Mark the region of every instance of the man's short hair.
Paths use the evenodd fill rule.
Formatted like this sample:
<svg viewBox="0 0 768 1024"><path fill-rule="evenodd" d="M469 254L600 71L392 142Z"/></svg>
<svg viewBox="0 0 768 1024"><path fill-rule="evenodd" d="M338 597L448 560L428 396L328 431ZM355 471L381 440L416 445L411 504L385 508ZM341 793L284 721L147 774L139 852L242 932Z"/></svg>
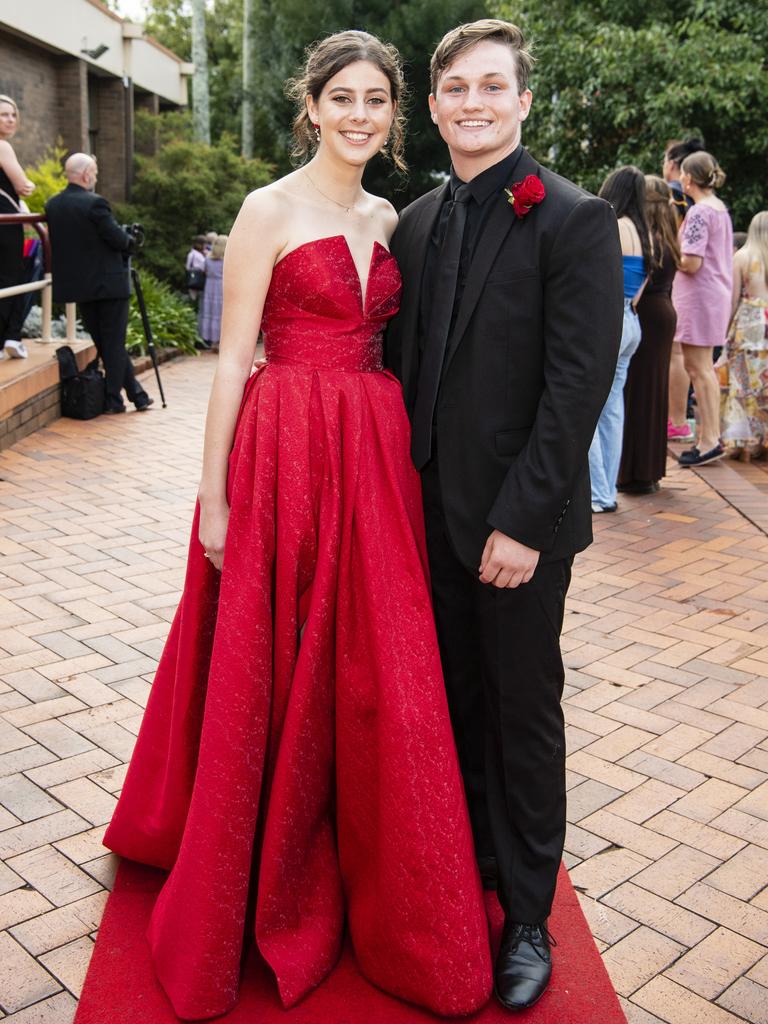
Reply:
<svg viewBox="0 0 768 1024"><path fill-rule="evenodd" d="M521 94L528 86L528 80L535 61L533 56L527 47L523 32L518 26L500 19L483 19L461 25L446 34L435 49L430 65L431 89L432 95L436 94L439 79L443 72L455 62L457 58L481 42L488 41L497 42L510 48L515 56L516 74L518 90Z"/></svg>

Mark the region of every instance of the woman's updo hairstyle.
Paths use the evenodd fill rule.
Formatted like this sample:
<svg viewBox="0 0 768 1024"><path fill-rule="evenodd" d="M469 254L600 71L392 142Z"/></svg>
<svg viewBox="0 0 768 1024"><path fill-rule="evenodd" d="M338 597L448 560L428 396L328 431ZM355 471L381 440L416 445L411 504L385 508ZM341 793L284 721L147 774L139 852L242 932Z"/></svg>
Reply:
<svg viewBox="0 0 768 1024"><path fill-rule="evenodd" d="M317 102L327 82L347 66L358 61L367 61L379 69L389 80L392 100L396 105L391 130L390 143L384 152L402 174L408 170L404 158L404 112L405 86L400 55L395 47L364 31L351 30L334 34L308 47L302 74L286 82L287 95L297 104L297 114L293 123L294 144L293 155L301 161L306 160L317 145L316 135L306 107L306 98L309 94Z"/></svg>
<svg viewBox="0 0 768 1024"><path fill-rule="evenodd" d="M716 189L722 187L726 180L726 176L715 158L707 152L702 150L689 155L682 161L681 172L689 175L693 183L703 189Z"/></svg>

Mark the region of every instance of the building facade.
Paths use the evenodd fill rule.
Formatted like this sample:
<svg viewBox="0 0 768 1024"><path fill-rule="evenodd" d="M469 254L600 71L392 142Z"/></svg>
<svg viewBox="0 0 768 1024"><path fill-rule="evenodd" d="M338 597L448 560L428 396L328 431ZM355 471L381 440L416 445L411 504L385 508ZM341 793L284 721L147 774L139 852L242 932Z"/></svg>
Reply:
<svg viewBox="0 0 768 1024"><path fill-rule="evenodd" d="M21 111L21 125L13 146L22 164L35 163L59 140L68 152L91 152L99 162L99 191L113 201L122 201L130 197L134 145L133 130L136 110L144 109L153 112L186 106L191 66L143 33L142 27L118 16L97 0L0 0L0 92L14 97Z"/></svg>

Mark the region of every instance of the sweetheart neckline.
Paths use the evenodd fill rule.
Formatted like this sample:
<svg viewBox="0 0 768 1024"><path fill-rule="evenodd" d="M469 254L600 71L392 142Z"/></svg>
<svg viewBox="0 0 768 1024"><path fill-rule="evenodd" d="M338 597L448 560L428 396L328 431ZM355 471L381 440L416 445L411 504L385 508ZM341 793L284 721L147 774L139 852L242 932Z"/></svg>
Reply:
<svg viewBox="0 0 768 1024"><path fill-rule="evenodd" d="M390 250L377 240L373 241L371 253L368 263L368 272L364 288L350 245L345 235L340 233L335 235L319 237L300 244L280 258L273 266L273 272L294 254L310 246L320 242L342 240L344 244L344 248L353 268L355 277L358 287L358 295L362 313L364 314L367 304L371 275L371 269L377 251L377 247L393 259Z"/></svg>

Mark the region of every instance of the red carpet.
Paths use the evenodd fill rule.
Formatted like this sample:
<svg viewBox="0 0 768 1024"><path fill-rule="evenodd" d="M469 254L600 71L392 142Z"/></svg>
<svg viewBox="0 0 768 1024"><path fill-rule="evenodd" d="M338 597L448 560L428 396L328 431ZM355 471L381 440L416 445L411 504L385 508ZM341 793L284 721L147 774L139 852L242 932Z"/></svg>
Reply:
<svg viewBox="0 0 768 1024"><path fill-rule="evenodd" d="M165 875L161 872L125 860L118 871L115 887L107 905L74 1024L174 1024L177 1020L153 974L144 934L154 899ZM491 1001L483 1011L463 1020L476 1024L509 1024L513 1021L528 1024L627 1024L564 868L560 870L557 896L550 926L559 943L554 952L554 972L550 988L533 1009L512 1015ZM358 972L351 949L347 947L335 971L310 997L290 1011L282 1010L270 972L252 952L244 968L239 1005L228 1016L219 1019L231 1024L431 1024L442 1019L391 998L368 984ZM501 925L501 913L495 898L488 897L495 936Z"/></svg>

